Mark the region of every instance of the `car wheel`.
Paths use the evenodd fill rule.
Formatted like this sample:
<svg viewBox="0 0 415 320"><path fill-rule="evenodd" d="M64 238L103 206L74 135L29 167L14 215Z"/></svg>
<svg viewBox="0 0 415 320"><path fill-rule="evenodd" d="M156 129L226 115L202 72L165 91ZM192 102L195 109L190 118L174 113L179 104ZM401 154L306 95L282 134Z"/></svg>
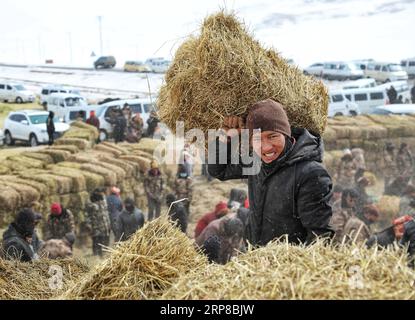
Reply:
<svg viewBox="0 0 415 320"><path fill-rule="evenodd" d="M17 101L15 102L19 104L23 103L23 99L21 97L17 97L15 101Z"/></svg>
<svg viewBox="0 0 415 320"><path fill-rule="evenodd" d="M100 142L101 141L106 141L108 139L108 135L106 131L107 130L100 130L99 135Z"/></svg>
<svg viewBox="0 0 415 320"><path fill-rule="evenodd" d="M38 145L38 141L36 135L32 133L29 138L29 143L31 147L39 146Z"/></svg>
<svg viewBox="0 0 415 320"><path fill-rule="evenodd" d="M338 112L333 116L335 117L339 116L343 116L344 115L340 112Z"/></svg>
<svg viewBox="0 0 415 320"><path fill-rule="evenodd" d="M5 140L6 145L10 146L14 145L14 141L12 137L10 132L8 131L5 132L5 137L4 142Z"/></svg>
<svg viewBox="0 0 415 320"><path fill-rule="evenodd" d="M357 115L356 111L350 111L350 115L353 116L357 116Z"/></svg>
<svg viewBox="0 0 415 320"><path fill-rule="evenodd" d="M385 82L386 83L390 82L390 79L386 79Z"/></svg>

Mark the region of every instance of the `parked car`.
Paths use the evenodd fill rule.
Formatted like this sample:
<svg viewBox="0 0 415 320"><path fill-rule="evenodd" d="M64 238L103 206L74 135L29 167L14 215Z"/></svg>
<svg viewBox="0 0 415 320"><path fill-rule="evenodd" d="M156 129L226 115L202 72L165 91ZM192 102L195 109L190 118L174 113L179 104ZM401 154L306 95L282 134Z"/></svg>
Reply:
<svg viewBox="0 0 415 320"><path fill-rule="evenodd" d="M324 65L323 63L315 63L304 69L304 74L308 75L312 75L320 77L322 77L323 73L323 69Z"/></svg>
<svg viewBox="0 0 415 320"><path fill-rule="evenodd" d="M411 97L410 88L407 81L394 81L392 82L388 82L384 84L377 86L385 89L385 91L389 90L391 86L393 86L397 93L398 100L401 95L402 97L402 102L406 104L410 103L411 101Z"/></svg>
<svg viewBox="0 0 415 320"><path fill-rule="evenodd" d="M95 69L102 68L112 68L116 65L116 61L114 57L112 56L100 56L94 63L94 67Z"/></svg>
<svg viewBox="0 0 415 320"><path fill-rule="evenodd" d="M150 115L150 112L154 110L154 103L151 102L150 99L129 99L127 100L118 100L110 102L97 106L96 114L100 121L100 138L102 141L107 139L112 136L113 128L110 122L110 117L112 110L117 109L122 109L125 103L127 102L133 114L140 113L144 123L144 129L148 128L147 127L147 121Z"/></svg>
<svg viewBox="0 0 415 320"><path fill-rule="evenodd" d="M354 80L358 79L363 78L364 74L362 70L355 64L350 62L328 62L324 63L322 75L324 79L325 78L329 80Z"/></svg>
<svg viewBox="0 0 415 320"><path fill-rule="evenodd" d="M375 87L376 85L376 80L371 78L366 78L364 79L360 79L352 81L346 85L345 85L341 88L345 89L349 89L368 88Z"/></svg>
<svg viewBox="0 0 415 320"><path fill-rule="evenodd" d="M0 145L1 147L4 143L4 137L5 139L4 134L4 133L2 129L0 129Z"/></svg>
<svg viewBox="0 0 415 320"><path fill-rule="evenodd" d="M68 87L60 85L47 85L43 87L42 86L40 97L40 104L43 106L46 111L47 107L47 101L49 97L52 93L69 93L73 94L80 95L80 90L70 87Z"/></svg>
<svg viewBox="0 0 415 320"><path fill-rule="evenodd" d="M150 72L152 71L150 67L142 62L143 61L126 61L124 65L124 71L127 72Z"/></svg>
<svg viewBox="0 0 415 320"><path fill-rule="evenodd" d="M406 59L401 61L401 66L407 73L409 77L415 77L415 57L413 58Z"/></svg>
<svg viewBox="0 0 415 320"><path fill-rule="evenodd" d="M385 88L377 86L378 87L369 88L349 89L343 90L345 97L352 102L356 103L359 107L362 114L372 113L371 112L375 107L389 103L388 96L387 96Z"/></svg>
<svg viewBox="0 0 415 320"><path fill-rule="evenodd" d="M64 119L67 113L75 108L87 106L87 103L83 97L75 94L63 93L53 93L48 96L47 102L47 111L53 111L58 118Z"/></svg>
<svg viewBox="0 0 415 320"><path fill-rule="evenodd" d="M157 73L165 73L167 70L170 64L170 61L163 58L150 58L145 61L145 64L149 66L150 67L152 72Z"/></svg>
<svg viewBox="0 0 415 320"><path fill-rule="evenodd" d="M4 82L0 82L0 101L9 102L23 103L26 102L34 102L35 100L35 94L31 91L26 89L24 85L5 81Z"/></svg>
<svg viewBox="0 0 415 320"><path fill-rule="evenodd" d="M375 63L369 64L365 71L365 76L373 78L379 82L386 82L404 80L408 80L408 76L407 72L402 69L401 65L396 63L384 62L377 62Z"/></svg>
<svg viewBox="0 0 415 320"><path fill-rule="evenodd" d="M358 66L361 70L366 70L367 66L370 64L375 62L375 60L373 59L361 59L357 60L353 60L350 62L352 62Z"/></svg>
<svg viewBox="0 0 415 320"><path fill-rule="evenodd" d="M47 143L49 139L46 128L46 122L49 112L36 110L23 110L9 113L4 123L5 144L9 145L13 145L17 140L27 142L32 146L36 146L39 144ZM55 117L55 139L61 137L65 131L69 130L69 124L61 123L57 117Z"/></svg>
<svg viewBox="0 0 415 320"><path fill-rule="evenodd" d="M343 90L333 90L335 91L330 91L329 96L329 100L328 117L341 116L355 116L361 113L358 105L348 100L345 96Z"/></svg>
<svg viewBox="0 0 415 320"><path fill-rule="evenodd" d="M373 109L372 114L387 115L400 115L415 114L415 104L391 104L387 105L379 106Z"/></svg>

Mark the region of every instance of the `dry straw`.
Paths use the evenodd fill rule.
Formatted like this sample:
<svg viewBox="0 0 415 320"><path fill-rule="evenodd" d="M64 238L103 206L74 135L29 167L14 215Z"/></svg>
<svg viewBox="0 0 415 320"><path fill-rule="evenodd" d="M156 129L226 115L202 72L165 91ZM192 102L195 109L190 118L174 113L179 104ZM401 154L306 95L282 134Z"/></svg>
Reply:
<svg viewBox="0 0 415 320"><path fill-rule="evenodd" d="M9 261L0 259L0 300L10 299L17 300L41 300L54 298L68 288L68 286L85 274L89 269L88 265L81 261L72 259L56 260L50 260L44 259L36 261L32 263L26 263L15 261ZM62 288L59 281L52 283L51 278L56 274L52 265L62 267Z"/></svg>
<svg viewBox="0 0 415 320"><path fill-rule="evenodd" d="M176 281L179 276L201 268L207 264L206 258L196 251L191 240L176 227L164 216L147 224L127 241L109 250L110 256L82 279L69 289L61 298L68 299L153 299L159 296Z"/></svg>
<svg viewBox="0 0 415 320"><path fill-rule="evenodd" d="M308 247L292 245L282 242L271 243L266 247L254 250L235 258L225 266L219 265L212 265L208 267L190 272L182 277L163 295L161 299L315 299L415 299L414 283L415 277L414 271L407 267L407 259L404 249L393 248L386 250L371 249L355 246L344 246L336 248L320 241Z"/></svg>
<svg viewBox="0 0 415 320"><path fill-rule="evenodd" d="M160 119L175 133L176 121L184 121L185 129L199 128L203 130L220 128L225 116L233 115L244 116L248 107L260 100L271 98L284 105L292 125L307 128L314 132L323 133L327 122L328 98L327 90L321 81L303 74L298 68L290 66L276 51L265 49L249 34L245 26L232 14L221 12L206 18L202 26L200 37L191 37L180 46L166 75L166 83L161 88L158 103Z"/></svg>

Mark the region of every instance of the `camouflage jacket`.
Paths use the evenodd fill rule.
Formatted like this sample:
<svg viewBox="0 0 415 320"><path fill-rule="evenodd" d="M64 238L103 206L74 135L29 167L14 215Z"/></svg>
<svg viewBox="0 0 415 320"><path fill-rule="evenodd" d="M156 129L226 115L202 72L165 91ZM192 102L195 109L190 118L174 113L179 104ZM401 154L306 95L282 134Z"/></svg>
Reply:
<svg viewBox="0 0 415 320"><path fill-rule="evenodd" d="M163 189L163 179L161 175L161 173L157 175L153 175L149 172L146 177L144 181L144 188L147 195L148 196L153 199L161 201L162 197Z"/></svg>
<svg viewBox="0 0 415 320"><path fill-rule="evenodd" d="M107 206L106 201L101 201L93 203L89 201L86 206L86 213L85 222L89 227L91 231L91 237L100 236L109 236L110 232L110 223L108 210Z"/></svg>
<svg viewBox="0 0 415 320"><path fill-rule="evenodd" d="M62 239L66 234L71 232L75 233L75 228L74 217L71 211L67 209L63 209L61 215L57 216L49 215L48 219L44 228L44 240L57 239Z"/></svg>
<svg viewBox="0 0 415 320"><path fill-rule="evenodd" d="M186 179L181 178L177 178L174 184L174 188L177 200L185 198L187 198L190 203L192 199L192 179L190 178L184 178Z"/></svg>
<svg viewBox="0 0 415 320"><path fill-rule="evenodd" d="M352 161L341 161L338 168L337 175L337 184L341 184L343 188L353 188L355 183L354 181L355 177L356 169L356 164Z"/></svg>

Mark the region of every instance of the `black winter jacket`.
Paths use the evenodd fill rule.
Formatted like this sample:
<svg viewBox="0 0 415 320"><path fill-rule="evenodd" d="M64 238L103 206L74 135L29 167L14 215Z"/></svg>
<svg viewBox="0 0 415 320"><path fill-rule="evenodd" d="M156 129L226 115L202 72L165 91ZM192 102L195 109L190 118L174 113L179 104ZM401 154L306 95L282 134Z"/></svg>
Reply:
<svg viewBox="0 0 415 320"><path fill-rule="evenodd" d="M172 221L177 222L177 226L179 227L182 232L186 233L188 222L188 216L187 218L188 213L187 213L186 209L182 203L176 203L174 204L173 204L169 212L169 215Z"/></svg>
<svg viewBox="0 0 415 320"><path fill-rule="evenodd" d="M119 216L117 222L117 229L118 233L117 238L121 241L125 241L139 229L144 225L144 216L140 209L135 208L133 214L124 209Z"/></svg>
<svg viewBox="0 0 415 320"><path fill-rule="evenodd" d="M248 241L254 245L265 245L272 240L287 235L289 243L310 243L316 235L332 235L333 231L329 227L329 222L332 215L332 211L329 201L332 195L332 185L331 178L322 164L323 146L321 138L312 134L308 130L299 128L292 128L292 135L297 141L277 160L276 164L268 174L262 165L259 175L244 176L242 172L243 164L230 164L231 155L230 150L230 143L228 143L228 164L209 164L208 169L211 175L221 180L248 178L249 199L251 212L245 234ZM218 149L216 149L216 163L219 163ZM216 141L216 148L223 142Z"/></svg>
<svg viewBox="0 0 415 320"><path fill-rule="evenodd" d="M14 259L19 260L23 262L30 262L34 257L34 252L33 248L26 240L23 235L18 232L14 223L11 223L8 228L3 235L3 243L4 257L9 260Z"/></svg>

